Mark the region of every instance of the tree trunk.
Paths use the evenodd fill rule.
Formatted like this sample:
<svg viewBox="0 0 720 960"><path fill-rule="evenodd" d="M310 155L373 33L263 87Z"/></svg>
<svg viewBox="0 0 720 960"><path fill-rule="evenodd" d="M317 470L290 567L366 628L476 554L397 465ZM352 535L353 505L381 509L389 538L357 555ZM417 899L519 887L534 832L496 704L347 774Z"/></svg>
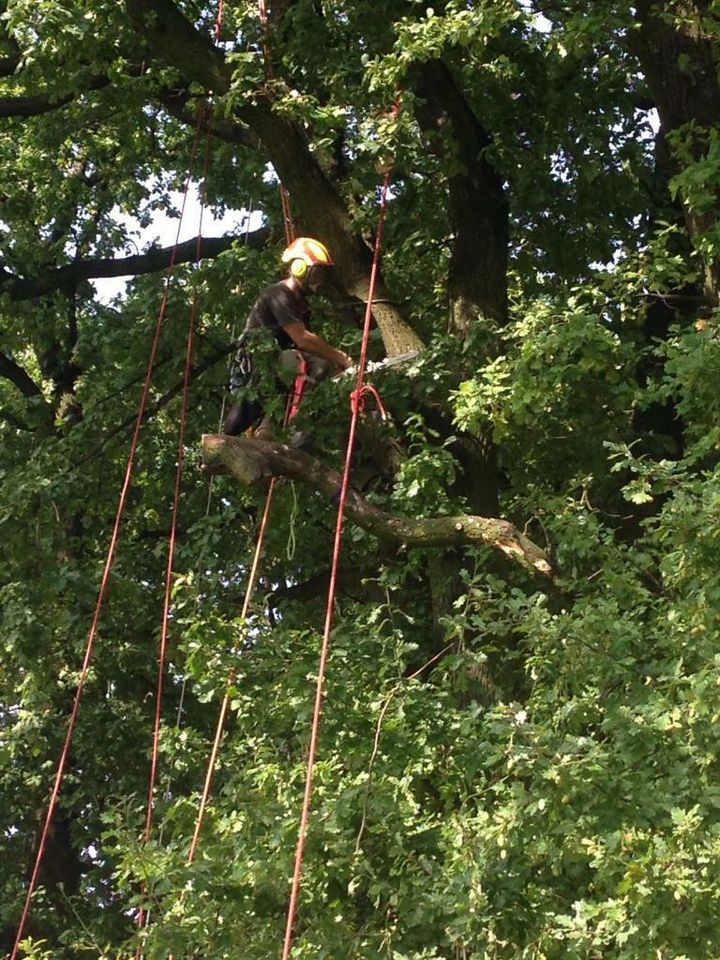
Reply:
<svg viewBox="0 0 720 960"><path fill-rule="evenodd" d="M445 63L436 59L416 68L413 86L421 100L416 110L418 121L429 139L431 148L447 162L454 171L448 178L450 219L453 239L448 278L451 327L459 336L465 336L480 317L486 317L502 327L507 319L508 209L502 178L485 156L492 139L479 121ZM489 353L496 348L492 342Z"/></svg>
<svg viewBox="0 0 720 960"><path fill-rule="evenodd" d="M310 150L304 131L296 124L275 112L272 102L265 93L259 93L253 104L246 103L238 107L235 115L245 128L249 127L262 141L266 154L291 197L295 214L303 231L319 237L329 246L336 264L336 273L347 294L367 301L372 252L367 243L353 231L350 213L340 193ZM177 67L185 79L203 84L208 91L223 94L230 89L233 70L220 50L190 24L170 0L126 0L126 7L133 23L158 58ZM392 356L423 347L422 341L399 311L389 302L375 308L375 318L388 355ZM376 297L386 300L391 299L380 277Z"/></svg>
<svg viewBox="0 0 720 960"><path fill-rule="evenodd" d="M708 147L707 132L717 128L720 117L720 86L718 82L720 59L718 36L712 36L707 32L711 3L707 0L680 0L671 7L656 0L640 0L636 6L636 16L640 29L631 34L630 43L640 62L658 110L664 136L685 126L692 160L699 161L706 155ZM720 213L717 185L708 184L708 189L715 191L715 201L699 208L683 198L687 230L703 261L705 294L716 304L720 295L720 256L708 252L703 240L717 223ZM682 166L675 150L676 173Z"/></svg>

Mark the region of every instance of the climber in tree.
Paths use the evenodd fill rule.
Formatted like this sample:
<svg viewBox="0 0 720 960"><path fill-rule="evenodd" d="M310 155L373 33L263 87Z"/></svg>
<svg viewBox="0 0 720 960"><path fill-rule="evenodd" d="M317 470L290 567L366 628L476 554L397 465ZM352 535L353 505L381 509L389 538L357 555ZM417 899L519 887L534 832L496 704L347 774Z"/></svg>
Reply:
<svg viewBox="0 0 720 960"><path fill-rule="evenodd" d="M277 349L280 371L296 376L295 395L302 389L297 378L311 386L334 372L352 366L352 360L346 353L333 347L310 329L310 308L306 296L318 292L327 281L333 262L325 245L311 238L299 237L288 246L281 257L287 268L287 275L283 280L264 289L254 304L238 347L231 373L230 390L239 396L226 417L224 433L235 436L254 426L254 439L273 440L273 426L259 398L241 395L257 385L257 365L253 360L253 350L264 330L269 332ZM287 388L278 377L275 387L284 394Z"/></svg>

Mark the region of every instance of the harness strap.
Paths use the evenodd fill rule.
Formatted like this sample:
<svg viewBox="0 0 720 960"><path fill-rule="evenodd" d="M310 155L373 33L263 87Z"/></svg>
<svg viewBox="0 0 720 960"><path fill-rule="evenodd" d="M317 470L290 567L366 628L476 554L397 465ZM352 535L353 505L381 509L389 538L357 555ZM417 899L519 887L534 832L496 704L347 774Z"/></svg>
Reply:
<svg viewBox="0 0 720 960"><path fill-rule="evenodd" d="M306 359L302 353L298 352L299 358L298 371L293 386L293 391L288 416L288 422L292 420L298 413L308 379L307 373L308 369L308 364Z"/></svg>

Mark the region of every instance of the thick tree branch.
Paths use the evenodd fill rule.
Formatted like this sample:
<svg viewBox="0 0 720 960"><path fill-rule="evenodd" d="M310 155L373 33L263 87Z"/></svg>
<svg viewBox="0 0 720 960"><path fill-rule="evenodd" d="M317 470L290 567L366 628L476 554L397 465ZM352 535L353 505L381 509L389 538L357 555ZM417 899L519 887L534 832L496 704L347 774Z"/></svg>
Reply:
<svg viewBox="0 0 720 960"><path fill-rule="evenodd" d="M347 515L356 523L382 540L410 547L444 547L468 545L484 545L496 549L525 567L547 576L552 574L551 567L543 551L506 520L465 515L424 519L416 519L389 514L372 505L350 488L347 503ZM230 474L244 484L253 484L273 476L285 477L305 483L331 499L338 494L342 480L339 472L327 468L313 458L278 443L266 443L221 435L204 435L202 442L203 465L212 474Z"/></svg>
<svg viewBox="0 0 720 960"><path fill-rule="evenodd" d="M39 428L44 432L53 432L54 412L50 404L45 400L41 388L24 369L7 355L0 350L0 377L10 381L30 403L27 409L30 421L26 423L21 421L5 410L0 414L4 420L19 429L32 431Z"/></svg>
<svg viewBox="0 0 720 960"><path fill-rule="evenodd" d="M22 60L22 50L17 40L8 29L6 23L0 39L0 77L9 77L15 72ZM6 3L3 3L1 9L5 12Z"/></svg>
<svg viewBox="0 0 720 960"><path fill-rule="evenodd" d="M387 599L386 593L373 578L376 574L376 570L359 570L355 568L339 567L336 583L339 592L358 602L372 602L381 603ZM303 602L327 595L331 571L327 569L302 582L278 588L267 596L268 603L277 606L287 601L298 601Z"/></svg>
<svg viewBox="0 0 720 960"><path fill-rule="evenodd" d="M79 283L86 280L146 274L159 271L169 266L175 247L152 248L145 253L124 258L93 259L79 260L60 268L45 271L42 275L25 278L13 277L6 273L0 277L0 293L6 293L12 301L19 301L37 298L58 290L72 293ZM261 228L249 234L204 238L201 245L201 259L210 259L229 249L233 243L240 241L256 249L260 249L266 245L270 236L269 228ZM197 262L197 238L193 238L177 246L175 264Z"/></svg>
<svg viewBox="0 0 720 960"><path fill-rule="evenodd" d="M99 73L84 79L80 77L77 80L77 88L61 96L49 91L34 94L0 98L0 117L29 117L41 115L62 108L85 94L111 86L114 82L107 73ZM126 65L125 69L128 77L138 77L144 75L146 68L141 52L137 51L139 55L137 62ZM14 63L16 67L22 59L19 52L16 60L0 60L0 76L9 75L3 72L2 64L6 62L8 68ZM21 78L21 72L16 78Z"/></svg>
<svg viewBox="0 0 720 960"><path fill-rule="evenodd" d="M482 316L495 322L495 327L502 327L507 321L507 274L509 231L509 208L502 177L485 155L493 137L482 125L446 63L436 59L415 66L410 73L415 91L422 98L416 107L416 116L432 148L453 171L448 175L449 217L453 239L448 274L451 327L458 336L465 337ZM494 517L498 511L498 476L496 450L489 434L479 438L459 437L452 450L461 463L472 510ZM484 354L489 359L498 353L498 338L487 328Z"/></svg>
<svg viewBox="0 0 720 960"><path fill-rule="evenodd" d="M16 429L25 432L33 432L33 427L21 420L5 408L0 408L0 419L7 423Z"/></svg>
<svg viewBox="0 0 720 960"><path fill-rule="evenodd" d="M70 93L58 98L48 94L41 94L30 96L6 97L0 99L0 117L4 118L15 117L29 117L42 115L65 106L75 98L76 94Z"/></svg>
<svg viewBox="0 0 720 960"><path fill-rule="evenodd" d="M0 77L11 77L19 65L22 58L22 54L18 44L12 37L6 36L4 39L4 44L10 47L13 52L6 55L0 56Z"/></svg>
<svg viewBox="0 0 720 960"><path fill-rule="evenodd" d="M172 0L125 0L125 5L134 28L157 54L182 69L184 76L199 81L206 90L220 95L229 91L232 71L227 65L223 54L208 37L198 31L184 16Z"/></svg>
<svg viewBox="0 0 720 960"><path fill-rule="evenodd" d="M247 147L253 150L258 150L260 146L259 138L244 124L231 118L222 117L210 112L209 123L203 124L203 132L211 131L212 136L227 142ZM191 108L192 96L185 90L173 90L160 95L160 101L169 114L188 126L194 126L197 121L197 113Z"/></svg>
<svg viewBox="0 0 720 960"><path fill-rule="evenodd" d="M105 73L90 78L80 89L63 95L59 97L51 92L25 96L0 98L0 117L6 118L13 117L29 117L41 115L62 108L85 93L101 89L110 85L110 79ZM139 72L141 67L136 67L133 72Z"/></svg>
<svg viewBox="0 0 720 960"><path fill-rule="evenodd" d="M0 376L12 382L25 397L43 397L42 390L22 367L4 353L0 351Z"/></svg>
<svg viewBox="0 0 720 960"><path fill-rule="evenodd" d="M19 54L14 56L6 57L0 57L0 77L7 77L12 75L19 64L21 58Z"/></svg>
<svg viewBox="0 0 720 960"><path fill-rule="evenodd" d="M708 35L703 28L703 19L708 13L707 0L678 0L670 14L666 5L656 0L637 0L635 14L639 29L628 32L628 44L639 60L658 110L661 122L660 137L666 137L671 131L685 128L685 135L695 161L703 162L709 150L708 131L716 129L720 112L720 83L718 79L720 55L716 38ZM684 201L684 212L688 232L699 250L704 268L705 294L716 304L720 299L720 259L713 244L706 244L707 237L715 230L720 219L720 204L717 200L700 209ZM675 170L680 170L683 165L679 157L673 157Z"/></svg>

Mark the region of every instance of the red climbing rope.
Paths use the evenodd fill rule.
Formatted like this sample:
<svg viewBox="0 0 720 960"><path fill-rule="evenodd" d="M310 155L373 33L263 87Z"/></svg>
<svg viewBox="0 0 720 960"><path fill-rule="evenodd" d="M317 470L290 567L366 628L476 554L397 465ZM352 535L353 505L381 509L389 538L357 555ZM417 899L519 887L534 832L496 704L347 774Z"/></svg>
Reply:
<svg viewBox="0 0 720 960"><path fill-rule="evenodd" d="M350 396L351 408L354 414L356 408L359 415L364 412L365 404L365 395L369 394L373 396L382 420L387 421L387 412L379 392L375 386L371 384L364 384L361 388L353 391Z"/></svg>
<svg viewBox="0 0 720 960"><path fill-rule="evenodd" d="M164 690L175 553L184 464L185 439L189 406L189 394L194 352L194 341L199 305L199 288L196 283L191 305L187 338L182 401L180 417L176 472L166 571L161 633L158 660L158 676L156 692L156 706L144 836L144 842L148 843L151 839L154 813L154 799L159 759ZM202 254L202 234L207 182L211 152L211 135L208 115L208 130L206 140L196 251L196 262L200 262ZM137 918L137 927L142 930L147 924L147 911L141 905ZM197 122L199 130L202 119L202 110ZM141 949L139 945L135 956L141 957Z"/></svg>
<svg viewBox="0 0 720 960"><path fill-rule="evenodd" d="M223 700L219 712L213 744L207 766L202 795L198 809L191 844L186 862L188 866L194 862L210 794L229 705L232 687L236 674L236 667L232 666L227 676ZM260 561L268 524L277 478L272 476L269 486L257 538L250 572L239 619L244 625L249 613L259 574ZM284 421L284 426L288 423L296 411L295 405L297 397L294 391L288 398ZM235 652L238 653L240 647L236 646Z"/></svg>
<svg viewBox="0 0 720 960"><path fill-rule="evenodd" d="M201 800L197 813L193 836L187 859L187 866L193 863L196 854L202 827L211 789L216 764L230 700L231 689L236 675L236 668L232 667L227 677L225 691L217 723L213 745L207 768ZM268 492L255 548L253 560L240 616L243 625L247 618L258 578L260 561L269 518L276 478L272 477Z"/></svg>
<svg viewBox="0 0 720 960"><path fill-rule="evenodd" d="M216 43L220 41L224 19L224 0L219 0L218 10L215 27L215 37Z"/></svg>
<svg viewBox="0 0 720 960"><path fill-rule="evenodd" d="M117 506L113 529L109 544L93 617L86 644L86 649L65 738L26 896L10 960L16 960L24 935L31 904L43 861L49 834L63 782L80 706L93 655L96 638L110 575L113 564L133 473L140 435L146 412L163 324L166 316L170 287L175 267L181 227L197 151L199 136L197 130L191 150L190 170L187 177L176 237L166 275L163 294L157 318L149 359L127 462L125 475Z"/></svg>
<svg viewBox="0 0 720 960"><path fill-rule="evenodd" d="M258 0L258 9L259 17L263 31L263 51L266 76L269 83L273 82L275 77L269 42L269 35L270 31L268 14L265 0ZM289 193L280 180L279 188L284 229L287 247L295 238L295 229L293 221Z"/></svg>
<svg viewBox="0 0 720 960"><path fill-rule="evenodd" d="M317 749L324 691L324 684L334 610L338 570L341 552L345 510L358 420L361 412L363 396L370 389L364 382L372 314L372 306L379 267L391 174L387 172L381 196L378 228L376 238L364 321L362 341L356 383L351 402L352 415L350 425L339 501L324 630L318 672L311 735L307 762L305 790L295 858L293 878L281 960L288 960L292 949L300 886L303 870L304 853L312 794L315 761Z"/></svg>
<svg viewBox="0 0 720 960"><path fill-rule="evenodd" d="M176 472L166 570L161 633L158 660L158 677L156 691L156 705L145 826L143 839L146 844L151 840L154 814L154 800L159 760L165 677L176 542L184 465L185 439L189 406L189 394L194 352L194 341L199 305L199 285L195 284L189 318L179 430ZM206 119L206 134L198 229L196 244L196 262L201 262L203 222L206 200L212 141L212 107L208 104L198 112L195 137L197 142L202 124ZM224 1L220 0L214 29L216 42L221 38L224 14ZM142 929L146 926L148 913L142 904L137 914L137 928ZM138 960L142 955L142 949L139 943L135 954Z"/></svg>
<svg viewBox="0 0 720 960"><path fill-rule="evenodd" d="M223 700L221 705L210 755L186 864L190 865L194 862L208 805L228 709L232 685L236 674L236 668L232 667L228 674ZM244 623L247 619L257 583L260 562L277 479L273 477L269 485L245 595L241 610L240 619ZM284 421L284 426L296 415L302 398L306 370L301 369L289 398ZM289 247L295 236L289 194L281 182L279 186L286 243ZM266 71L269 81L274 77L268 42L269 26L266 6L263 0L258 0L259 17L264 33L263 47Z"/></svg>
<svg viewBox="0 0 720 960"><path fill-rule="evenodd" d="M218 716L213 744L208 762L200 801L197 812L191 843L185 865L190 866L195 860L210 796L231 696L231 692L237 670L234 665L228 672L223 699ZM260 561L269 519L277 478L273 477L270 482L255 547L253 559L241 611L240 618L244 625L249 613L259 574ZM288 422L292 398L289 398L285 421ZM171 954L167 960L175 960L175 956ZM181 896L181 903L185 896L185 889ZM234 652L239 653L239 645Z"/></svg>

